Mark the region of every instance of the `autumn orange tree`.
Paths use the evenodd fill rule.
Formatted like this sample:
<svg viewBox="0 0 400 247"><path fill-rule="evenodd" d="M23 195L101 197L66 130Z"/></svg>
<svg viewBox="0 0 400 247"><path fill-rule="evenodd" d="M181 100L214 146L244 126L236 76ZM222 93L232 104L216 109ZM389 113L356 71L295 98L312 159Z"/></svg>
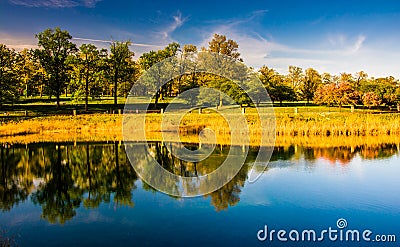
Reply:
<svg viewBox="0 0 400 247"><path fill-rule="evenodd" d="M315 103L320 104L325 104L329 106L334 105L338 105L340 109L344 105L354 105L358 103L360 99L359 94L348 82L342 82L338 84L333 83L320 87L316 92L314 98Z"/></svg>
<svg viewBox="0 0 400 247"><path fill-rule="evenodd" d="M363 105L369 107L367 108L371 108L373 106L378 106L382 103L378 95L377 95L373 92L367 92L362 95L362 101Z"/></svg>

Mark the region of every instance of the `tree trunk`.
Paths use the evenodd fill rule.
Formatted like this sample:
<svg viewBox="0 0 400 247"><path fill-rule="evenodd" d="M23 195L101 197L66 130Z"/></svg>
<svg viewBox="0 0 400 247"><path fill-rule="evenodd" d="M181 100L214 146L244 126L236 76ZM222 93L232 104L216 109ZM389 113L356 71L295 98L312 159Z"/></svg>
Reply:
<svg viewBox="0 0 400 247"><path fill-rule="evenodd" d="M60 109L60 92L58 92L56 96L57 108L58 109Z"/></svg>
<svg viewBox="0 0 400 247"><path fill-rule="evenodd" d="M181 92L181 88L182 90L181 85L181 80L183 76L184 75L180 75L178 78L178 83L177 81L178 87L178 94L182 93Z"/></svg>
<svg viewBox="0 0 400 247"><path fill-rule="evenodd" d="M86 74L85 90L85 111L88 111L88 103L89 87L88 74Z"/></svg>
<svg viewBox="0 0 400 247"><path fill-rule="evenodd" d="M196 84L196 72L195 72L193 73L192 74L192 83L191 88L193 88Z"/></svg>
<svg viewBox="0 0 400 247"><path fill-rule="evenodd" d="M118 75L118 69L116 69L114 77L114 93L113 91L114 97L114 105L116 108L118 103L117 100L117 91Z"/></svg>
<svg viewBox="0 0 400 247"><path fill-rule="evenodd" d="M159 97L160 97L160 93L161 92L157 91L155 96L155 100L154 109L157 109Z"/></svg>

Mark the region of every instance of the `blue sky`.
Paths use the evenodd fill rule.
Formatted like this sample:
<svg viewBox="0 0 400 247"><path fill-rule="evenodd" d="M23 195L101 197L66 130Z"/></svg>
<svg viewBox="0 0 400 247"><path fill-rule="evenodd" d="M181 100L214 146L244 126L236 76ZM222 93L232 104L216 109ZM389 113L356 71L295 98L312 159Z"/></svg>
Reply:
<svg viewBox="0 0 400 247"><path fill-rule="evenodd" d="M165 1L79 0L0 0L0 42L19 50L25 47L33 47L37 44L33 35L49 27L60 27L69 31L73 37L101 40L130 40L135 44L132 48L137 57L144 52L160 48L173 41L183 44L191 43L199 46L206 46L214 33L224 34L238 42L240 51L247 65L258 68L264 65L274 68L282 73L287 73L288 65L295 65L303 68L314 67L320 72L336 74L343 72L353 73L362 70L375 77L392 75L400 79L400 1L287 1L283 0L265 1L243 1L239 0L223 1ZM105 42L95 42L98 47L108 46Z"/></svg>

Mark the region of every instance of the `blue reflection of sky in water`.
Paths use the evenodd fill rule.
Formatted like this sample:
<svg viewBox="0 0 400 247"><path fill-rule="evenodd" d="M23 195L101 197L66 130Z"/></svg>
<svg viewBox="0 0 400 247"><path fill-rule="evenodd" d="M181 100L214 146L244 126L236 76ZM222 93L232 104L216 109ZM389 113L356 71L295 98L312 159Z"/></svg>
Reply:
<svg viewBox="0 0 400 247"><path fill-rule="evenodd" d="M336 226L336 221L340 218L345 218L349 224L349 229L370 229L376 233L399 234L400 224L400 157L396 155L384 159L366 160L357 155L350 162L345 164L321 158L309 161L304 158L274 161L269 164L269 168L257 182L250 184L247 181L239 194L240 201L219 212L214 207L210 196L185 199L177 199L158 192L144 190L140 179L135 182L137 189L132 191L133 207L117 206L112 193L109 203L101 203L98 208L87 208L80 206L76 211L76 216L62 225L49 223L41 218L42 211L41 206L33 204L29 199L0 214L0 225L8 230L10 234L18 233L17 242L22 246L73 246L77 245L120 246L206 246L244 246L248 245L275 246L360 246L355 243L316 243L303 245L299 243L259 242L256 237L256 232L266 224L272 229L313 229L318 230ZM380 246L397 246L386 243Z"/></svg>

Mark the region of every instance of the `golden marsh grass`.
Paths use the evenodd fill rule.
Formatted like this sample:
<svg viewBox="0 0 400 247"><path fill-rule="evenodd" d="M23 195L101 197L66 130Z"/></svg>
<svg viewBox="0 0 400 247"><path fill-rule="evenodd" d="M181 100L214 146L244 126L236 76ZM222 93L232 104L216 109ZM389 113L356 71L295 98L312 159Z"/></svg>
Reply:
<svg viewBox="0 0 400 247"><path fill-rule="evenodd" d="M400 114L388 114L332 113L328 114L312 113L295 114L276 113L276 145L301 144L307 146L345 146L359 145L367 143L375 144L384 143L398 143L400 139ZM92 115L64 116L39 117L26 120L3 122L0 126L0 142L14 142L25 143L41 141L105 140L122 140L122 124L123 116L119 115L94 114ZM230 144L230 132L228 123L218 114L214 113L201 114L191 113L185 115L180 122L179 128L181 141L195 143L199 141L197 133L206 128L210 128L215 131L218 144ZM161 115L155 113L146 115L146 139L157 141L164 139L161 132ZM245 113L250 132L251 145L259 145L260 135L261 128L259 119L255 113ZM164 138L173 141L180 141L175 133L164 133Z"/></svg>

